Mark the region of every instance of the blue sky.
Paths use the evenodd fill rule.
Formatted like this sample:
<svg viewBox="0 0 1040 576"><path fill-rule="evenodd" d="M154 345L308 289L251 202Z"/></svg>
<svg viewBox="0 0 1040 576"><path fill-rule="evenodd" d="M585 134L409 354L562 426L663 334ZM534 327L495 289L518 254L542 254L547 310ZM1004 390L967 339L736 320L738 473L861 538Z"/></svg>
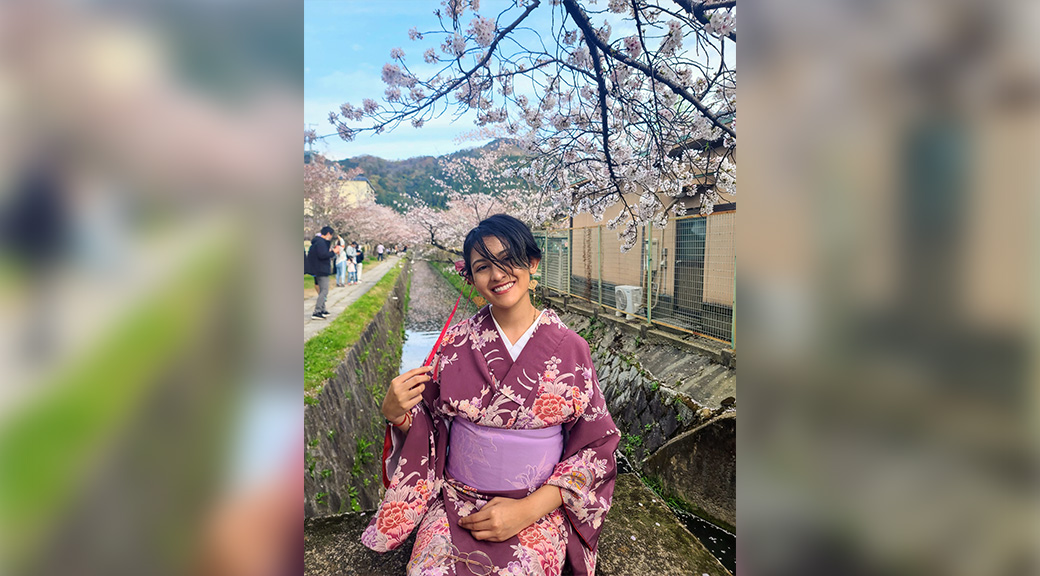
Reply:
<svg viewBox="0 0 1040 576"><path fill-rule="evenodd" d="M425 155L440 156L468 147L479 146L487 141L459 140L462 135L475 131L472 112L455 120L451 111L415 130L407 121L392 132L376 135L366 132L350 143L338 138L328 120L328 114L347 102L359 107L363 98L371 98L381 103L385 86L380 78L383 65L390 61L390 51L396 47L403 49L409 66L419 77L428 78L440 71L442 65L428 65L423 62L422 53L428 47L437 45L443 37L435 34L414 42L407 34L415 26L421 33L441 30L433 11L441 7L441 0L305 0L304 7L304 125L315 129L319 135L331 135L315 144L315 150L335 160L365 154L396 160ZM541 42L541 37L529 29L544 31L552 29L556 12L547 1L525 21L524 34L535 34L533 46ZM613 28L613 39L635 33L634 25L606 12L606 1L595 5L599 12L593 19L597 23L609 19ZM514 5L514 0L481 0L481 14L493 18ZM519 81L514 88L517 94L535 95ZM473 16L468 12L463 18L464 26ZM726 55L732 67L733 50Z"/></svg>
<svg viewBox="0 0 1040 576"><path fill-rule="evenodd" d="M365 97L380 101L385 87L380 78L383 64L389 62L391 49L398 46L404 50L413 69L422 70L422 51L431 44L430 40L410 41L407 31L414 26L423 32L440 28L432 11L441 6L439 0L306 0L304 19L305 65L304 72L304 123L316 129L319 135L331 134L334 130L328 121L328 113L347 101L358 106ZM315 150L335 159L367 154L389 159L400 159L425 155L435 156L478 145L483 142L455 142L457 136L475 129L470 116L454 121L449 113L420 129L414 129L407 122L392 132L374 136L366 133L349 143L334 135L315 144Z"/></svg>

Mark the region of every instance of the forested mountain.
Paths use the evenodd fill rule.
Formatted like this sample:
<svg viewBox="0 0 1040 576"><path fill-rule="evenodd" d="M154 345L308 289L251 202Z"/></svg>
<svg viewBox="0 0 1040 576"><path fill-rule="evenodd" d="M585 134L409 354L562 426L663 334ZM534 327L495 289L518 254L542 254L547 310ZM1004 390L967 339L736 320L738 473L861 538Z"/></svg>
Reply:
<svg viewBox="0 0 1040 576"><path fill-rule="evenodd" d="M421 200L429 205L442 208L446 205L441 188L434 182L433 178L443 179L444 177L437 158L430 156L417 157L399 161L387 160L369 155L365 155L338 161L346 171L359 166L375 190L376 202L399 209L398 204L410 204L409 197Z"/></svg>
<svg viewBox="0 0 1040 576"><path fill-rule="evenodd" d="M520 163L524 157L513 141L500 139L491 142L482 147L463 150L439 157L425 156L398 161L387 160L372 156L364 155L338 161L342 168L349 170L357 167L361 168L375 191L377 202L403 212L403 207L414 203L413 199L420 200L433 207L442 208L446 207L446 196L443 189L433 180L436 178L452 185L451 178L444 174L439 161L462 157L474 157L506 146L509 157ZM474 191L492 193L491 189L483 190L478 189Z"/></svg>

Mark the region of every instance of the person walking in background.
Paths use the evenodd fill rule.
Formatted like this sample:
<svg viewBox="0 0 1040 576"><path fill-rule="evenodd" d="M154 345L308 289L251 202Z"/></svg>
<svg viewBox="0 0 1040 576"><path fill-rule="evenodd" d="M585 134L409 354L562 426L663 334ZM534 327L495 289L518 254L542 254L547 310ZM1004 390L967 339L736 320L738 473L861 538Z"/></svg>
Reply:
<svg viewBox="0 0 1040 576"><path fill-rule="evenodd" d="M383 261L384 257L384 253L385 249L384 245L380 243L381 244L378 244L376 248L377 254L377 260L379 261Z"/></svg>
<svg viewBox="0 0 1040 576"><path fill-rule="evenodd" d="M357 271L357 281L358 283L362 282L362 277L364 254L363 248L355 243L356 249L356 254L355 259Z"/></svg>
<svg viewBox="0 0 1040 576"><path fill-rule="evenodd" d="M340 247L340 251L337 253L335 261L336 273L336 286L341 287L346 285L347 265L346 267L347 256L345 252L342 248L345 246L345 242L341 237L337 237L336 246Z"/></svg>
<svg viewBox="0 0 1040 576"><path fill-rule="evenodd" d="M325 226L312 240L308 256L309 273L314 276L315 284L319 292L311 318L324 319L329 314L326 308L326 301L329 290L329 277L332 273L333 258L343 249L339 246L330 247L334 232L330 226Z"/></svg>
<svg viewBox="0 0 1040 576"><path fill-rule="evenodd" d="M0 217L0 251L11 250L11 272L23 272L33 285L24 309L26 313L18 335L22 340L23 358L32 361L43 361L58 352L60 332L57 330L61 316L56 311L57 286L56 273L65 263L65 258L76 251L68 249L72 239L70 235L75 210L71 193L71 174L67 147L55 142L34 151L29 162L15 181L11 196L0 193L4 211Z"/></svg>

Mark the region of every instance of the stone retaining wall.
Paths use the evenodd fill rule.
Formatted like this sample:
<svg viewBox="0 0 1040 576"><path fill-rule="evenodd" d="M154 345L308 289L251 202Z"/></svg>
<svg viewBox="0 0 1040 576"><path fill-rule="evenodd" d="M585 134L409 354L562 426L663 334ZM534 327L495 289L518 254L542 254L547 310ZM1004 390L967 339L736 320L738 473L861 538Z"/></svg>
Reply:
<svg viewBox="0 0 1040 576"><path fill-rule="evenodd" d="M335 374L317 396L317 403L305 406L305 516L309 518L358 510L372 510L378 505L381 482L380 464L385 427L379 406L390 381L397 375L404 329L405 305L410 274L410 262L405 259L405 268L398 277L385 305L364 331L357 343L348 350Z"/></svg>
<svg viewBox="0 0 1040 576"><path fill-rule="evenodd" d="M733 353L721 349L715 354L684 345L675 338L659 336L637 323L600 315L569 305L559 312L561 319L589 342L599 381L610 411L622 435L620 450L636 470L657 480L666 495L680 498L706 519L730 528L735 525L735 422L736 370L722 361L733 363ZM681 444L669 448L667 455L656 457L657 452L678 437L687 437ZM728 422L720 428L715 423L721 419ZM664 463L671 463L675 469L666 470ZM562 302L550 301L558 307Z"/></svg>
<svg viewBox="0 0 1040 576"><path fill-rule="evenodd" d="M699 507L700 511L718 524L723 522L725 528L732 530L736 523L736 496L735 492L736 472L736 412L727 412L694 429L675 437L646 459L643 468L644 474L657 479L666 490Z"/></svg>

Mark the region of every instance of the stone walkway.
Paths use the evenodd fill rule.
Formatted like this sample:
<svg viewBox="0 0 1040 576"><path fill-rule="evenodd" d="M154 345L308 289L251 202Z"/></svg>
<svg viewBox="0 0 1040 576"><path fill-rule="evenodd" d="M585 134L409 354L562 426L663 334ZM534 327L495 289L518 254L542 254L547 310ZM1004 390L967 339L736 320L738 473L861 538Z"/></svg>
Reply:
<svg viewBox="0 0 1040 576"><path fill-rule="evenodd" d="M307 291L311 294L305 298L303 306L304 316L304 343L310 339L325 328L336 317L351 304L357 300L373 286L401 259L401 255L387 255L382 263L374 258L370 262L367 257L363 265L362 282L356 285L341 287L335 286L335 277L330 277L330 289L325 308L331 313L326 319L313 319L312 315L317 297L317 291Z"/></svg>

